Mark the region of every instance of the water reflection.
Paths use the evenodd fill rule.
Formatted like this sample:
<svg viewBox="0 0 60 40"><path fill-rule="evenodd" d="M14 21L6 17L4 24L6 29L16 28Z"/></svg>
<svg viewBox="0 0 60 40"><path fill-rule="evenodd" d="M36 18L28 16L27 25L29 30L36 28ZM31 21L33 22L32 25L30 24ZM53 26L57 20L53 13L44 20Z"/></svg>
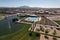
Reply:
<svg viewBox="0 0 60 40"><path fill-rule="evenodd" d="M17 17L11 16L9 17L8 18L1 21L0 22L0 36L3 35L4 35L15 32L22 28L24 25L25 24L19 23L21 24L17 23L13 23L12 20L12 19ZM11 28L9 30L9 25Z"/></svg>

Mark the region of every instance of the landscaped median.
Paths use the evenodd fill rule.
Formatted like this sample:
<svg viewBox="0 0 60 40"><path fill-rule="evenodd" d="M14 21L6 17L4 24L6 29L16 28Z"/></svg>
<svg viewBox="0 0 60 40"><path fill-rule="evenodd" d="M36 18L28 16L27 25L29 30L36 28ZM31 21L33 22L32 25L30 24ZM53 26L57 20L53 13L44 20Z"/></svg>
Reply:
<svg viewBox="0 0 60 40"><path fill-rule="evenodd" d="M60 21L54 21L57 23L60 25Z"/></svg>
<svg viewBox="0 0 60 40"><path fill-rule="evenodd" d="M41 34L50 36L58 38L60 38L60 36L52 35L50 34L40 33Z"/></svg>

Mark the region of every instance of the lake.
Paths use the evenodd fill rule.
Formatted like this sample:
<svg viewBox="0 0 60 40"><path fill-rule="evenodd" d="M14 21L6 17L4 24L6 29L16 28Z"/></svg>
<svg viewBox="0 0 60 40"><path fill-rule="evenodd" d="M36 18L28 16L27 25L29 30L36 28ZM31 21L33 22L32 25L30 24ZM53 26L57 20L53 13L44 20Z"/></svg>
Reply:
<svg viewBox="0 0 60 40"><path fill-rule="evenodd" d="M13 16L11 16L6 19L0 21L0 36L10 34L15 32L19 30L24 27L24 24L22 23L16 23L12 22L12 19L16 17Z"/></svg>

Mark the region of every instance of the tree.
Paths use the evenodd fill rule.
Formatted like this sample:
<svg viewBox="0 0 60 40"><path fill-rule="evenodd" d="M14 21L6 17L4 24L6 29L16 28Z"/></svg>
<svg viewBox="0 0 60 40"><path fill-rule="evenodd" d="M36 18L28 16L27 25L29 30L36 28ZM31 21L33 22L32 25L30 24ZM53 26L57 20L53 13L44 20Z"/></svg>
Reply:
<svg viewBox="0 0 60 40"><path fill-rule="evenodd" d="M58 11L54 11L55 15L57 12Z"/></svg>
<svg viewBox="0 0 60 40"><path fill-rule="evenodd" d="M40 29L35 29L38 31L40 31Z"/></svg>
<svg viewBox="0 0 60 40"><path fill-rule="evenodd" d="M43 36L47 39L49 39L47 35Z"/></svg>
<svg viewBox="0 0 60 40"><path fill-rule="evenodd" d="M15 18L11 20L13 21L11 22L14 22L19 21L17 20L19 19Z"/></svg>
<svg viewBox="0 0 60 40"><path fill-rule="evenodd" d="M44 28L41 26L40 25L40 30L44 32Z"/></svg>
<svg viewBox="0 0 60 40"><path fill-rule="evenodd" d="M47 33L48 35L49 31L47 28L45 31L45 38L48 39Z"/></svg>
<svg viewBox="0 0 60 40"><path fill-rule="evenodd" d="M47 28L45 31L46 34L50 32L49 31Z"/></svg>
<svg viewBox="0 0 60 40"><path fill-rule="evenodd" d="M32 36L32 33L30 31L29 36Z"/></svg>
<svg viewBox="0 0 60 40"><path fill-rule="evenodd" d="M36 33L36 36L39 37L40 35L40 33Z"/></svg>

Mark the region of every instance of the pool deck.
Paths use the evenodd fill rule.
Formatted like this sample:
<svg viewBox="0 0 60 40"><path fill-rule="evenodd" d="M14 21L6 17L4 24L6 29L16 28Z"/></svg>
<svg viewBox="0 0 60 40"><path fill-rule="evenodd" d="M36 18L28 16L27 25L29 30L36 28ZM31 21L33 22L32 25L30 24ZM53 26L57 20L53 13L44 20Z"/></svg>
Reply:
<svg viewBox="0 0 60 40"><path fill-rule="evenodd" d="M34 18L30 17L28 17L24 20L27 21L29 21L34 22L32 21L36 22L41 20L41 17L32 17Z"/></svg>

